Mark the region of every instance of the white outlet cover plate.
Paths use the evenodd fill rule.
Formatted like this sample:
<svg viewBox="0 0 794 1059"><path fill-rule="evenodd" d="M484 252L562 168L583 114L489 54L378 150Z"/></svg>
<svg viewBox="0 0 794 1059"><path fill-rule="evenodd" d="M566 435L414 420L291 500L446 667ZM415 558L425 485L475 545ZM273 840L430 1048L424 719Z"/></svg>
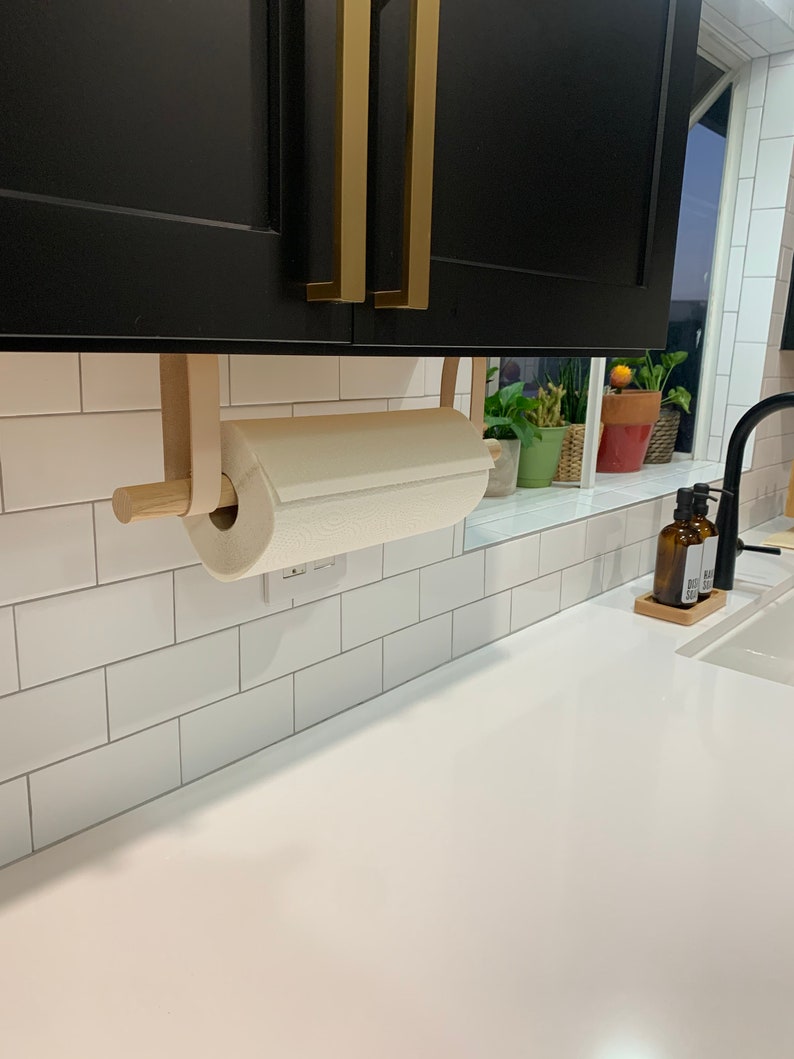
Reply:
<svg viewBox="0 0 794 1059"><path fill-rule="evenodd" d="M346 555L334 556L334 562L329 565L327 559L320 559L315 562L306 562L306 572L289 576L291 569L274 571L264 575L264 583L265 601L267 605L283 604L292 600L298 602L308 596L315 598L319 592L332 593L341 583L347 568Z"/></svg>

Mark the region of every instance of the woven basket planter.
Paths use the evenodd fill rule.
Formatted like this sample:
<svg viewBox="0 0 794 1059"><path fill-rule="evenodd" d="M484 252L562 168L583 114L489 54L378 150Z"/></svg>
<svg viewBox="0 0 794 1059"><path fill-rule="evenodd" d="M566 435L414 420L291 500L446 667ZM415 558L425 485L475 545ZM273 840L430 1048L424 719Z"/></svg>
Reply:
<svg viewBox="0 0 794 1059"><path fill-rule="evenodd" d="M660 417L653 428L644 463L648 464L665 464L671 462L673 455L681 417L681 411L677 408L662 408Z"/></svg>
<svg viewBox="0 0 794 1059"><path fill-rule="evenodd" d="M569 424L563 443L560 459L554 481L559 482L576 482L581 480L582 472L582 464L586 424ZM603 429L603 424L599 424L599 442Z"/></svg>

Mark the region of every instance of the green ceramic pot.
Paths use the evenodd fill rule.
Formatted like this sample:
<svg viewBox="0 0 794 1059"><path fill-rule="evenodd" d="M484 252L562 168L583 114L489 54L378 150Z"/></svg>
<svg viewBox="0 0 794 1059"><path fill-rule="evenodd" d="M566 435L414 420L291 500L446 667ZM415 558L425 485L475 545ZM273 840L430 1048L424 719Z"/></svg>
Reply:
<svg viewBox="0 0 794 1059"><path fill-rule="evenodd" d="M560 457L563 442L567 429L567 424L560 427L549 427L539 428L541 437L534 439L530 446L522 448L518 466L518 486L533 488L550 486L556 472Z"/></svg>

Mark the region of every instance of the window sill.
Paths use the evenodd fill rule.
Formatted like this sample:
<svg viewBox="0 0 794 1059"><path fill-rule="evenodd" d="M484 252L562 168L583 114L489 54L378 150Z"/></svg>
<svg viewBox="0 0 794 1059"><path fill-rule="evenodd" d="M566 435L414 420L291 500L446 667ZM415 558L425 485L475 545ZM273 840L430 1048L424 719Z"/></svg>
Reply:
<svg viewBox="0 0 794 1059"><path fill-rule="evenodd" d="M686 454L676 454L672 463L646 466L637 472L625 474L597 474L595 488L583 489L575 485L560 484L540 489L519 489L511 496L500 498L484 498L466 520L464 547L467 551L591 517L598 514L627 507L673 493L679 488L700 481L714 482L723 476L723 464L710 461L694 461Z"/></svg>

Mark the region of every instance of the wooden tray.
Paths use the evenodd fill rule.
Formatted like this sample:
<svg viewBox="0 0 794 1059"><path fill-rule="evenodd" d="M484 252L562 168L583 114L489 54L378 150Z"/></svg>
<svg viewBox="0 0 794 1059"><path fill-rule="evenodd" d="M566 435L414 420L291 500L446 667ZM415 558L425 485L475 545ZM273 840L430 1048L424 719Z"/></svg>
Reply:
<svg viewBox="0 0 794 1059"><path fill-rule="evenodd" d="M692 608L684 609L662 605L654 601L652 593L645 594L635 599L634 609L635 613L656 618L684 626L690 626L722 608L727 604L727 594L724 590L713 589L709 598L696 604Z"/></svg>

